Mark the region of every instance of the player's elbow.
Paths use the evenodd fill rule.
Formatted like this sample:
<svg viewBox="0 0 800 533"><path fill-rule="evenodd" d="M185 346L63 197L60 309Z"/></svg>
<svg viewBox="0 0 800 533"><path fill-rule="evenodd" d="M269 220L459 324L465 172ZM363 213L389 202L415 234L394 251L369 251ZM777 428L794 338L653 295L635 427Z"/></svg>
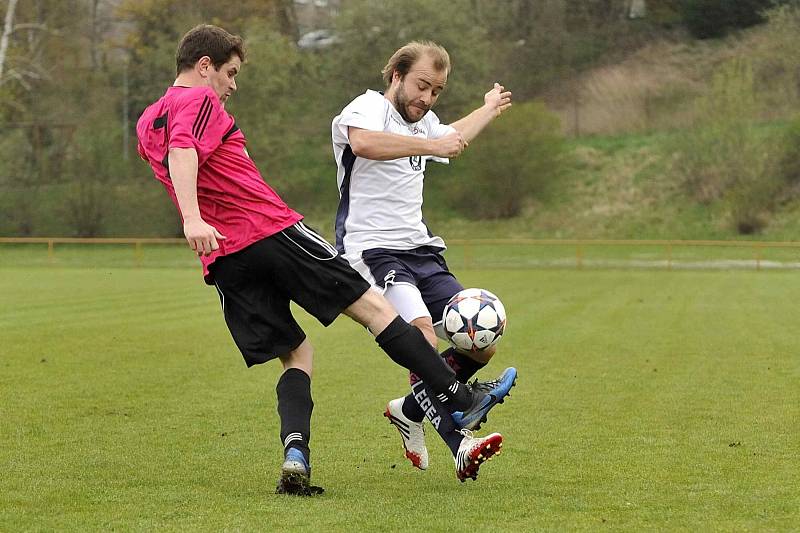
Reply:
<svg viewBox="0 0 800 533"><path fill-rule="evenodd" d="M362 136L358 135L351 135L350 140L350 147L353 153L356 157L369 158L370 151L369 148L369 143L364 140Z"/></svg>

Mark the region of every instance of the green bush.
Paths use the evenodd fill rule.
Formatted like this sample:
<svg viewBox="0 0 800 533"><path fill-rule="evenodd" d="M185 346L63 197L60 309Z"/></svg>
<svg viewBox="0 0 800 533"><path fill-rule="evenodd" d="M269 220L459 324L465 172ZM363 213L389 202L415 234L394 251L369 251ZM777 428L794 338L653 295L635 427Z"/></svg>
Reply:
<svg viewBox="0 0 800 533"><path fill-rule="evenodd" d="M714 74L710 90L696 102L696 122L694 127L679 137L673 149L677 152L677 164L685 185L691 195L702 203L722 202L733 226L740 234L757 233L766 226L777 199L785 188L793 167L798 134L791 127L788 133L785 129L760 124L757 118L761 111L751 62L741 59L736 59L722 65Z"/></svg>
<svg viewBox="0 0 800 533"><path fill-rule="evenodd" d="M768 23L763 32L759 32L759 38L753 41L753 45L747 53L754 58L756 77L759 82L760 98L764 100L769 110L769 117L783 117L790 116L800 108L800 54L796 53L800 46L800 0L794 0L767 12Z"/></svg>
<svg viewBox="0 0 800 533"><path fill-rule="evenodd" d="M794 187L800 186L800 116L791 122L785 132L782 140L784 148L780 164L780 173L787 185Z"/></svg>
<svg viewBox="0 0 800 533"><path fill-rule="evenodd" d="M519 215L529 199L546 195L549 185L563 174L566 145L560 130L559 119L540 103L517 104L497 119L468 147L463 156L454 162L448 183L451 206L468 218L484 219L507 218Z"/></svg>

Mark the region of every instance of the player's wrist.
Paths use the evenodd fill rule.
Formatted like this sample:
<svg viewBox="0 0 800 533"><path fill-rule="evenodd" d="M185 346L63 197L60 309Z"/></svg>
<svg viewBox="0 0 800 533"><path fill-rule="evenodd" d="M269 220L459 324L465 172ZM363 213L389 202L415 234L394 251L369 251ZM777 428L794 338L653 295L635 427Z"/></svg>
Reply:
<svg viewBox="0 0 800 533"><path fill-rule="evenodd" d="M497 102L486 102L482 108L482 111L490 118L494 118L500 115L500 108Z"/></svg>
<svg viewBox="0 0 800 533"><path fill-rule="evenodd" d="M436 139L426 139L424 149L425 154L419 154L422 155L432 155L437 156L437 148L440 142Z"/></svg>

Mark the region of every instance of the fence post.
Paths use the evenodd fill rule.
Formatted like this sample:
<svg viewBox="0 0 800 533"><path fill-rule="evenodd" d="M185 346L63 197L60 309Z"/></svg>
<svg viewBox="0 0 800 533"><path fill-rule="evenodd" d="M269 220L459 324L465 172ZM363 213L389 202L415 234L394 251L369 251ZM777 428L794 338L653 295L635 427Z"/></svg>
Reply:
<svg viewBox="0 0 800 533"><path fill-rule="evenodd" d="M577 245L576 246L576 268L578 269L582 269L582 265L583 253L582 248L580 244L579 244Z"/></svg>
<svg viewBox="0 0 800 533"><path fill-rule="evenodd" d="M672 267L672 244L671 242L667 244L667 269L671 271Z"/></svg>
<svg viewBox="0 0 800 533"><path fill-rule="evenodd" d="M143 256L142 243L138 239L135 243L135 259L137 268L141 267L143 262Z"/></svg>
<svg viewBox="0 0 800 533"><path fill-rule="evenodd" d="M759 271L761 270L761 255L762 257L761 248L762 248L761 243L756 243L755 247L756 253L756 270Z"/></svg>
<svg viewBox="0 0 800 533"><path fill-rule="evenodd" d="M52 239L48 240L48 262L52 264L54 261L54 242Z"/></svg>

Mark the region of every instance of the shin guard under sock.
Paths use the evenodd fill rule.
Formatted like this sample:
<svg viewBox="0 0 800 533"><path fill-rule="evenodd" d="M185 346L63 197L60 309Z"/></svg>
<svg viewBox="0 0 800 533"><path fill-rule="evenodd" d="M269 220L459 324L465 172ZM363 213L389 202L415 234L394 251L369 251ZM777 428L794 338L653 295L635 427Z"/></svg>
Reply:
<svg viewBox="0 0 800 533"><path fill-rule="evenodd" d="M487 364L483 363L474 360L468 356L459 352L454 348L450 347L440 354L450 368L454 370L457 380L464 383ZM411 420L417 422L422 422L425 417L425 413L414 399L414 394L410 393L405 399L402 409L404 415ZM412 385L418 381L418 377L412 374L410 380Z"/></svg>
<svg viewBox="0 0 800 533"><path fill-rule="evenodd" d="M304 455L307 461L310 461L310 451L309 447L310 435L310 424L313 407L313 403L311 395L311 379L304 371L297 368L289 368L279 378L276 388L278 403L277 408L281 425L280 436L285 450L290 447L298 448Z"/></svg>
<svg viewBox="0 0 800 533"><path fill-rule="evenodd" d="M415 373L423 379L428 387L437 394L437 399L444 402L452 402L453 410L464 410L471 404L471 392L464 386L456 380L454 371L445 364L441 358L431 346L418 328L410 325L398 316L376 337L376 341L392 360Z"/></svg>
<svg viewBox="0 0 800 533"><path fill-rule="evenodd" d="M455 457L463 436L455 424L450 413L436 398L431 390L421 381L417 381L412 387L412 403L420 408L449 448Z"/></svg>
<svg viewBox="0 0 800 533"><path fill-rule="evenodd" d="M440 354L454 371L459 382L465 383L487 364L475 360L451 347Z"/></svg>

